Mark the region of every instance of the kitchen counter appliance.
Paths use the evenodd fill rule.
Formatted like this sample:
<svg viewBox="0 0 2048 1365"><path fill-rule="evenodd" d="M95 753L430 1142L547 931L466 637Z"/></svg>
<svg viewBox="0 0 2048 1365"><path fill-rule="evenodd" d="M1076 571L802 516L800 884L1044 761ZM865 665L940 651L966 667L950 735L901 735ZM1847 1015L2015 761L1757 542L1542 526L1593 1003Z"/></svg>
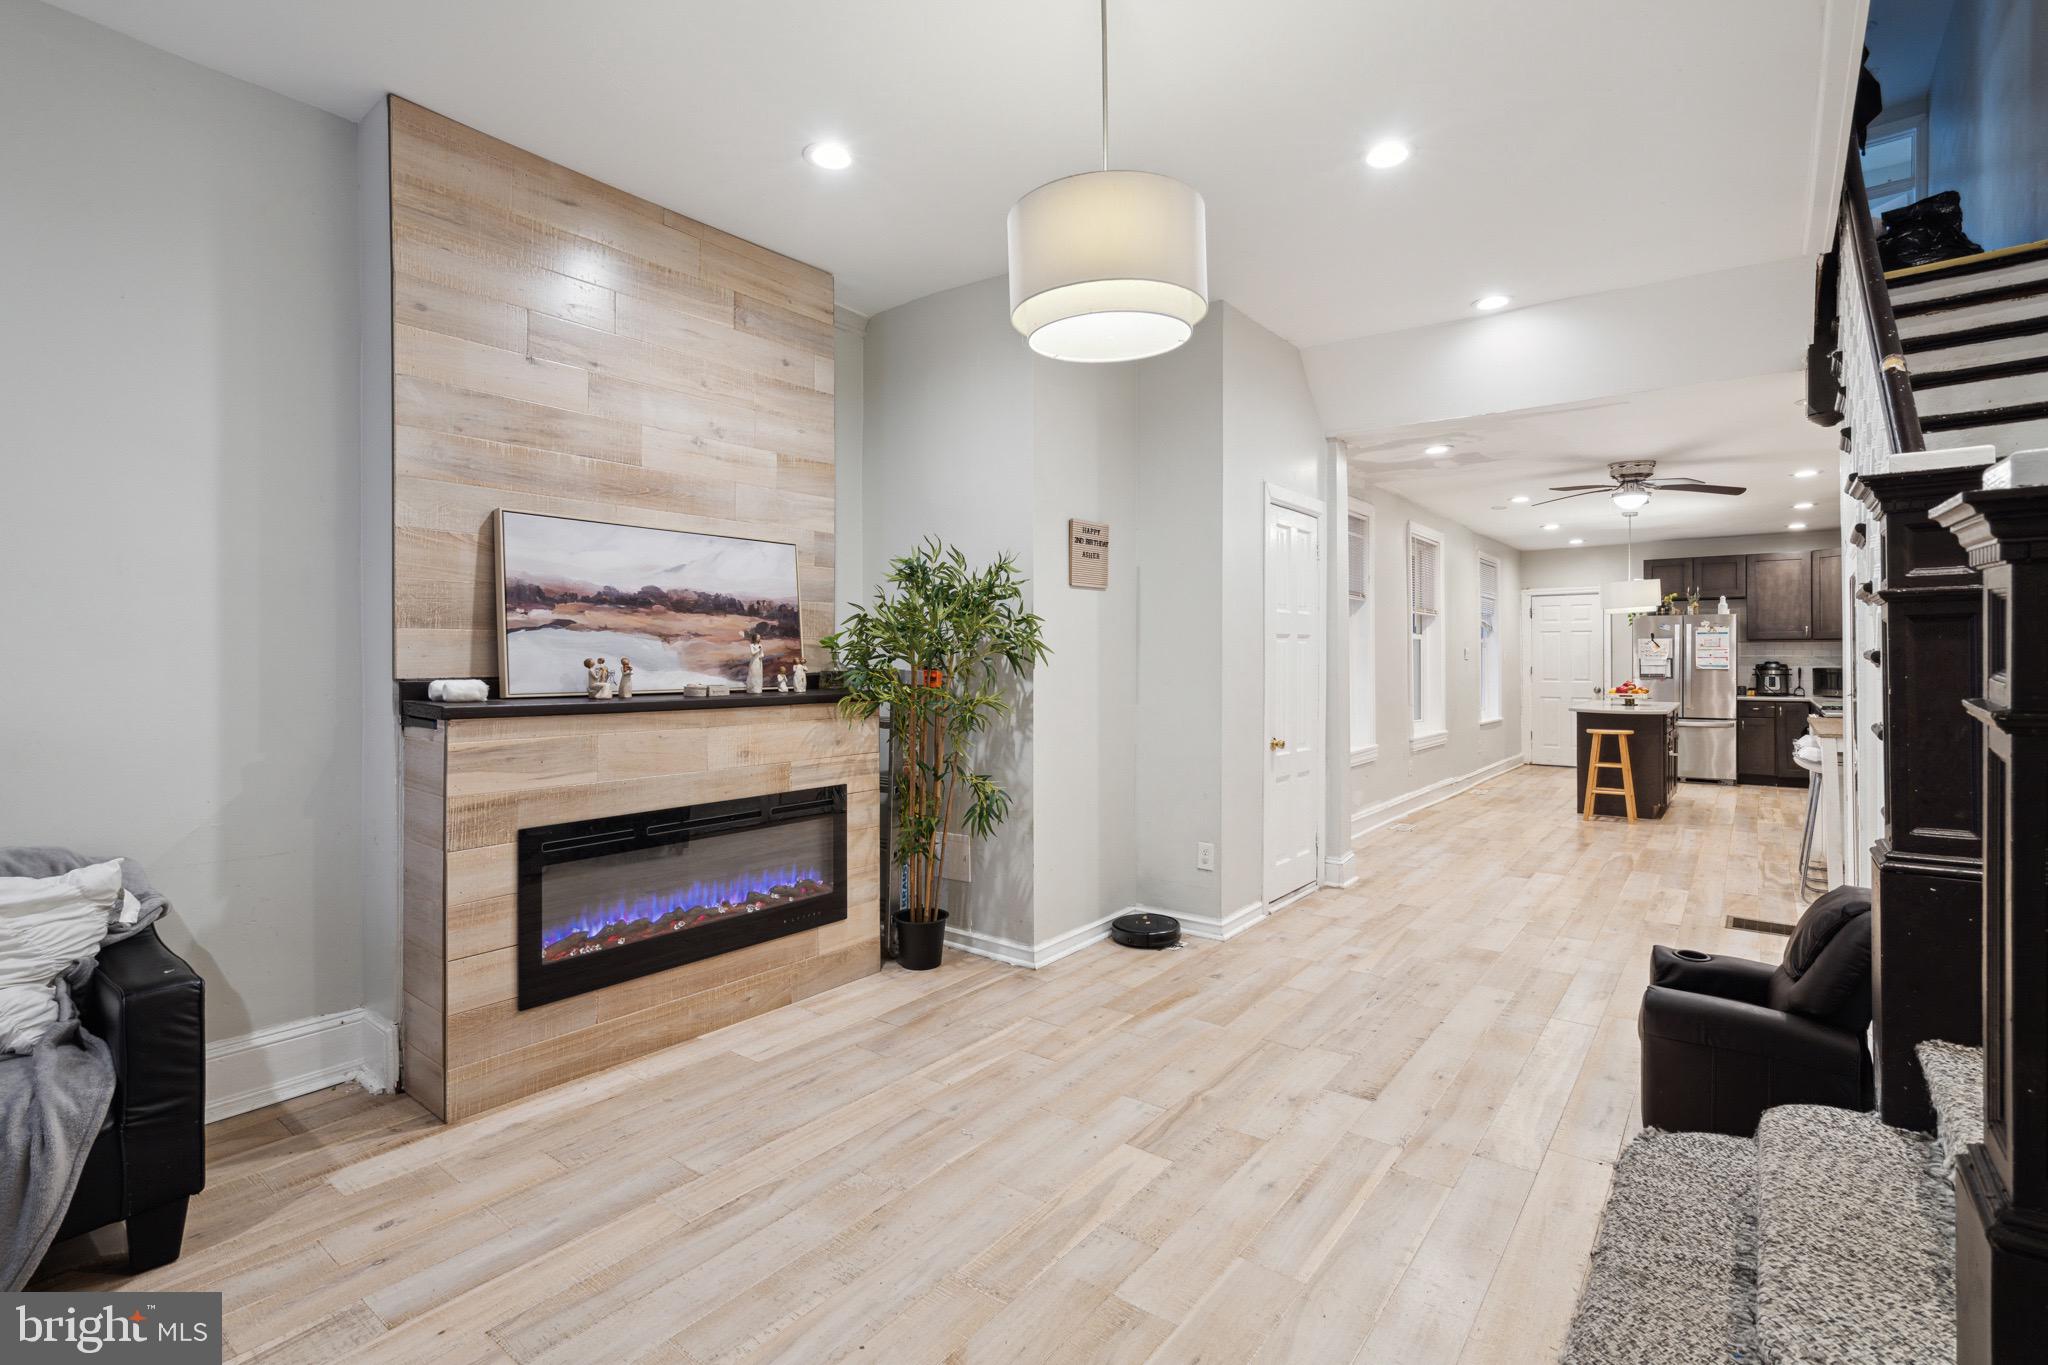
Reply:
<svg viewBox="0 0 2048 1365"><path fill-rule="evenodd" d="M1766 696L1791 695L1793 687L1791 668L1783 663L1772 659L1756 663L1753 672L1753 685L1756 692Z"/></svg>
<svg viewBox="0 0 2048 1365"><path fill-rule="evenodd" d="M1812 690L1815 696L1823 698L1841 698L1843 683L1843 669L1839 667L1815 666L1813 670L1813 685Z"/></svg>
<svg viewBox="0 0 2048 1365"><path fill-rule="evenodd" d="M1739 624L1733 613L1637 617L1631 627L1635 679L1649 688L1651 701L1676 704L1677 765L1679 778L1731 782L1736 780L1736 706Z"/></svg>

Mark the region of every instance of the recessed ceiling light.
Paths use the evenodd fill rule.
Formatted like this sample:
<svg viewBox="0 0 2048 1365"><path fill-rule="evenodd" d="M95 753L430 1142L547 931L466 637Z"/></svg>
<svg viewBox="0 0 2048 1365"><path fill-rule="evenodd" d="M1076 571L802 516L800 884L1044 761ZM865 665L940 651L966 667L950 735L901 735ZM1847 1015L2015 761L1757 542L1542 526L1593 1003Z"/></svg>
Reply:
<svg viewBox="0 0 2048 1365"><path fill-rule="evenodd" d="M1548 532L1560 529L1559 523L1545 523L1539 529Z"/></svg>
<svg viewBox="0 0 2048 1365"><path fill-rule="evenodd" d="M1530 501L1529 495L1515 495L1510 498L1510 503L1526 503Z"/></svg>
<svg viewBox="0 0 2048 1365"><path fill-rule="evenodd" d="M1512 300L1509 296L1502 294L1487 294L1475 300L1473 306L1477 311L1484 312L1496 311L1509 305Z"/></svg>
<svg viewBox="0 0 2048 1365"><path fill-rule="evenodd" d="M1387 138L1376 142L1366 151L1364 159L1367 165L1375 169L1390 169L1403 163L1410 157L1410 148L1406 143L1398 139Z"/></svg>
<svg viewBox="0 0 2048 1365"><path fill-rule="evenodd" d="M1810 501L1802 501L1792 505L1792 510L1799 511L1809 510L1813 508L1815 504Z"/></svg>
<svg viewBox="0 0 2048 1365"><path fill-rule="evenodd" d="M1568 540L1568 545L1575 546L1582 546L1585 542L1583 538L1572 538Z"/></svg>
<svg viewBox="0 0 2048 1365"><path fill-rule="evenodd" d="M1448 454L1451 448L1446 444L1440 443L1434 443L1424 448L1423 453L1429 456L1438 456Z"/></svg>
<svg viewBox="0 0 2048 1365"><path fill-rule="evenodd" d="M1794 471L1793 477L1803 479L1817 477L1819 471L1816 469L1808 468Z"/></svg>
<svg viewBox="0 0 2048 1365"><path fill-rule="evenodd" d="M829 170L842 170L851 166L853 159L851 152L843 143L828 140L810 144L804 148L803 155L806 160L818 168Z"/></svg>
<svg viewBox="0 0 2048 1365"><path fill-rule="evenodd" d="M1787 529L1793 531L1799 531L1807 529L1807 523L1795 521L1788 524Z"/></svg>

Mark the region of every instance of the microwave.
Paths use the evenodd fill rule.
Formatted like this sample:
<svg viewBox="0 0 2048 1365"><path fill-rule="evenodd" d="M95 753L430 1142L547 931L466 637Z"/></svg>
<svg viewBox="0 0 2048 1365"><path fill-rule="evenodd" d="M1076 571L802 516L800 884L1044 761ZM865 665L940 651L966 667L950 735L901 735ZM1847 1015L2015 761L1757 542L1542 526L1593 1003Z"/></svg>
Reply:
<svg viewBox="0 0 2048 1365"><path fill-rule="evenodd" d="M1842 693L1843 671L1841 667L1815 666L1812 670L1814 695L1840 697Z"/></svg>

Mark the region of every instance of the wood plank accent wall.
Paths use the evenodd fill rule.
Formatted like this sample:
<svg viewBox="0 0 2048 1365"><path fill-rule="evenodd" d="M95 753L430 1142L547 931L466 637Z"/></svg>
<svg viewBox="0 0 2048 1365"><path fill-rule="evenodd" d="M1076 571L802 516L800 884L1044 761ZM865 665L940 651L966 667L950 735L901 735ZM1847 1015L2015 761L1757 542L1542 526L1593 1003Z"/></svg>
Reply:
<svg viewBox="0 0 2048 1365"><path fill-rule="evenodd" d="M404 1089L451 1122L808 996L879 970L879 784L874 727L847 724L828 706L459 720L432 731L408 730L405 748L406 853ZM521 1012L516 1003L516 837L518 828L842 783L848 787L848 919Z"/></svg>
<svg viewBox="0 0 2048 1365"><path fill-rule="evenodd" d="M834 584L833 280L829 274L707 227L392 96L390 151L394 342L394 676L401 678L498 675L491 512L498 507L791 542L798 547L804 639L812 666L825 663L815 641L830 629Z"/></svg>

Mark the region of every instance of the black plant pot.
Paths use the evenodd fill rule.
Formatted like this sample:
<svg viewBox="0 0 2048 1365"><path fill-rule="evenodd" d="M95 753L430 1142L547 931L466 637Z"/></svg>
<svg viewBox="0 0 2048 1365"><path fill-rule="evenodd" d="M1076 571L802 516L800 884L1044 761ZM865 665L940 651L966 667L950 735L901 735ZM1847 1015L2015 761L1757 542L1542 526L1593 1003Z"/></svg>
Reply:
<svg viewBox="0 0 2048 1365"><path fill-rule="evenodd" d="M947 912L941 910L935 920L927 922L913 922L906 911L898 910L892 915L896 929L899 964L907 970L930 970L941 966Z"/></svg>

